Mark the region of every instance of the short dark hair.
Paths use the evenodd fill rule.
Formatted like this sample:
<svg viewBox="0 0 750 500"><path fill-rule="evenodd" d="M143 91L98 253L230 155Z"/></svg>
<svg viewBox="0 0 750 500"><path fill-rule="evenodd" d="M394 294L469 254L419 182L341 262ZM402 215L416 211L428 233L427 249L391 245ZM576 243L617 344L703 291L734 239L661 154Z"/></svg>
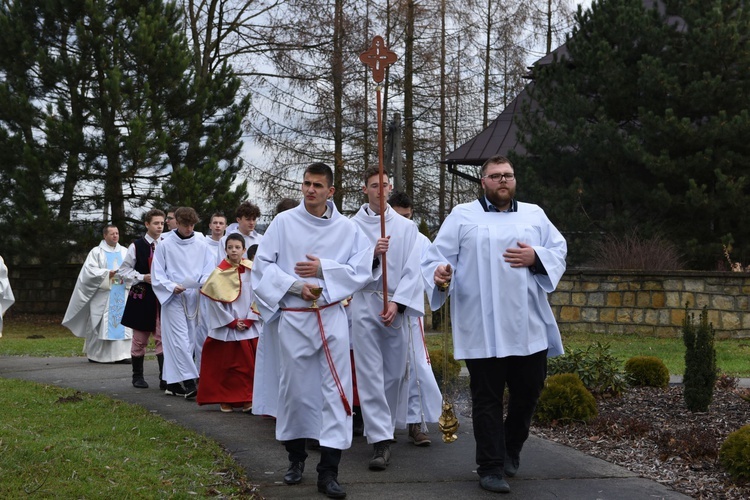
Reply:
<svg viewBox="0 0 750 500"><path fill-rule="evenodd" d="M515 169L512 163L505 157L500 155L496 155L487 159L483 164L481 168L480 174L483 176L485 173L488 166L492 164L508 164L514 171Z"/></svg>
<svg viewBox="0 0 750 500"><path fill-rule="evenodd" d="M108 224L104 226L102 230L102 235L104 236L108 234L108 230L111 228L113 228L118 229L118 233L119 232L119 228L116 225L112 224Z"/></svg>
<svg viewBox="0 0 750 500"><path fill-rule="evenodd" d="M366 186L369 179L373 176L377 176L380 172L380 168L376 166L371 166L366 169L363 174L363 184ZM382 172L386 177L390 178L390 176L386 169Z"/></svg>
<svg viewBox="0 0 750 500"><path fill-rule="evenodd" d="M209 220L210 223L215 217L220 217L225 219L225 223L227 221L227 217L221 212L216 212L212 214Z"/></svg>
<svg viewBox="0 0 750 500"><path fill-rule="evenodd" d="M246 200L240 204L236 210L235 214L236 218L242 218L247 217L251 219L256 219L260 217L261 213L259 207L251 202Z"/></svg>
<svg viewBox="0 0 750 500"><path fill-rule="evenodd" d="M240 241L242 245L242 248L245 249L246 245L245 239L244 238L241 234L237 233L231 233L226 237L225 244L225 251L226 249L229 241L232 240Z"/></svg>
<svg viewBox="0 0 750 500"><path fill-rule="evenodd" d="M294 208L298 206L300 202L297 200L289 198L284 198L278 202L275 209L275 213L276 215L290 209Z"/></svg>
<svg viewBox="0 0 750 500"><path fill-rule="evenodd" d="M167 213L173 212L172 213L176 212L176 210L180 207L173 206L169 206L168 210L167 208Z"/></svg>
<svg viewBox="0 0 750 500"><path fill-rule="evenodd" d="M194 225L200 220L196 211L191 207L179 207L174 211L174 215L175 219L179 224L186 225Z"/></svg>
<svg viewBox="0 0 750 500"><path fill-rule="evenodd" d="M252 244L247 250L247 258L250 260L254 260L254 258L256 254L258 246L258 244Z"/></svg>
<svg viewBox="0 0 750 500"><path fill-rule="evenodd" d="M333 186L334 181L333 172L330 166L324 163L320 162L316 162L311 164L305 169L304 174L320 175L324 175L328 183L328 187Z"/></svg>
<svg viewBox="0 0 750 500"><path fill-rule="evenodd" d="M399 191L392 191L389 197L388 202L392 207L413 208L413 204L411 199L405 192Z"/></svg>
<svg viewBox="0 0 750 500"><path fill-rule="evenodd" d="M144 216L144 222L146 223L150 223L154 217L166 217L165 213L161 210L157 209L150 209Z"/></svg>

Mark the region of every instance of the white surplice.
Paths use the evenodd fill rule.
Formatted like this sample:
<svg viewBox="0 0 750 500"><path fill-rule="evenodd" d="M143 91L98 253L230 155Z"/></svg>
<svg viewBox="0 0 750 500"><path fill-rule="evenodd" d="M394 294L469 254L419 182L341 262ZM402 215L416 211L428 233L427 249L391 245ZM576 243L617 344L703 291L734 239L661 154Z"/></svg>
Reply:
<svg viewBox="0 0 750 500"><path fill-rule="evenodd" d="M2 337L3 323L2 317L8 309L14 304L15 300L8 277L8 270L1 255L0 258L0 337Z"/></svg>
<svg viewBox="0 0 750 500"><path fill-rule="evenodd" d="M330 200L331 219L323 219L309 214L303 204L280 214L272 221L258 249L251 274L254 291L269 309L269 314L281 308L278 324L280 375L276 438L282 441L304 438L318 439L321 446L342 449L351 447L352 431L352 417L346 413L344 400L351 407L352 383L347 316L340 301L351 295L380 273L372 270L373 248L355 224L341 215ZM312 303L288 292L296 281L310 282L324 289L318 301L319 310L309 309ZM298 277L294 271L295 263L308 260L306 254L320 258L323 279ZM324 348L322 336L326 338L328 353ZM340 382L335 381L334 370Z"/></svg>
<svg viewBox="0 0 750 500"><path fill-rule="evenodd" d="M194 233L190 238L184 239L175 234L165 239L157 246L152 263L152 287L161 305L161 329L164 357L163 378L169 383L178 383L186 380L199 378L198 372L193 358L194 354L196 331L199 319L199 289L210 271L214 270L213 259L206 263L207 245L202 234ZM172 293L178 284L187 289L179 294Z"/></svg>
<svg viewBox="0 0 750 500"><path fill-rule="evenodd" d="M382 277L372 281L353 296L351 304L353 350L357 375L357 386L368 443L392 440L397 420L398 401L405 395L406 387L407 345L410 317L423 317L424 301L422 280L419 267L421 251L417 241L418 230L415 224L397 213L387 204L385 215L386 236L390 236L389 248L386 254L388 295L390 300L407 307L403 313L398 313L391 326L384 326L380 315L383 310L383 286ZM373 246L381 235L380 216L371 211L368 204L364 204L352 219L367 236Z"/></svg>
<svg viewBox="0 0 750 500"><path fill-rule="evenodd" d="M196 328L194 351L194 360L198 373L200 373L200 369L202 357L203 344L208 336L209 328L206 323L206 319L208 315L208 302L211 300L201 295L199 298L199 303L200 311L198 324ZM210 236L206 236L204 240L206 244L205 248L206 254L204 261L205 266L210 266L211 261L215 261L214 265L218 265L222 260L217 260L217 254L220 242L212 239Z"/></svg>
<svg viewBox="0 0 750 500"><path fill-rule="evenodd" d="M396 428L405 428L407 424L437 422L442 410L442 395L434 374L425 343L423 317L410 316L407 346L407 389L404 397L400 397ZM417 238L417 243L420 249L420 258L425 256L431 242L424 234L418 233ZM420 285L424 291L424 284L420 281Z"/></svg>
<svg viewBox="0 0 750 500"><path fill-rule="evenodd" d="M423 260L422 270L432 310L436 310L446 300L446 292L442 292L434 285L433 274L438 265L449 263L454 271L448 292L451 298L450 311L452 322L455 359L470 359L529 355L547 349L550 357L562 354L563 350L560 334L546 295L554 290L566 269L565 261L567 246L564 238L537 205L519 202L517 212L485 212L479 201L456 206L444 222ZM548 274L533 274L529 268L512 268L501 255L509 248L517 248L519 242L531 244Z"/></svg>
<svg viewBox="0 0 750 500"><path fill-rule="evenodd" d="M253 415L266 415L276 417L279 397L280 364L279 355L280 348L278 327L279 311L273 312L256 296L256 304L263 320L263 327L260 332L256 351L253 398Z"/></svg>
<svg viewBox="0 0 750 500"><path fill-rule="evenodd" d="M130 358L132 330L120 324L127 296L124 285L109 278L109 272L119 268L126 256L127 249L119 244L112 248L104 240L89 252L80 272L62 323L67 328L75 335L85 339L84 351L90 360L105 363L118 361Z"/></svg>

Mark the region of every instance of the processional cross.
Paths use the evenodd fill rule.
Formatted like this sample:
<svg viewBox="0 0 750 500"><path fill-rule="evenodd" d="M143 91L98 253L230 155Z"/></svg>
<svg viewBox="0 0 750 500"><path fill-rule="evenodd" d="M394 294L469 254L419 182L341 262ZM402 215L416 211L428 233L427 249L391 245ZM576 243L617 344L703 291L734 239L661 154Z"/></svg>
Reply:
<svg viewBox="0 0 750 500"><path fill-rule="evenodd" d="M373 75L373 79L378 85L376 86L377 104L378 155L379 163L379 187L381 238L385 237L385 212L386 203L384 196L382 179L384 174L383 157L383 141L381 101L381 87L380 83L385 79L385 70L398 59L397 55L386 47L384 39L378 35L373 38L370 48L367 51L360 54L360 60L372 70ZM388 300L386 254L382 254L383 295L384 314L387 310Z"/></svg>

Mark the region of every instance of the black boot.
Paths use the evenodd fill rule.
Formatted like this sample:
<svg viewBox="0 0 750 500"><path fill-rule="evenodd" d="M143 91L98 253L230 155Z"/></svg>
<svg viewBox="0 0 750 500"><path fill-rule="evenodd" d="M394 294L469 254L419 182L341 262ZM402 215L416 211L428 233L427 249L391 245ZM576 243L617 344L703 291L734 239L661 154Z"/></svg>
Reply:
<svg viewBox="0 0 750 500"><path fill-rule="evenodd" d="M137 388L147 388L149 387L143 376L144 358L143 356L138 357L132 356L132 369L133 373L132 378L132 385Z"/></svg>
<svg viewBox="0 0 750 500"><path fill-rule="evenodd" d="M162 375L163 369L164 355L162 354L156 354L159 368L159 389L162 390L166 390L167 388L167 382L163 379Z"/></svg>

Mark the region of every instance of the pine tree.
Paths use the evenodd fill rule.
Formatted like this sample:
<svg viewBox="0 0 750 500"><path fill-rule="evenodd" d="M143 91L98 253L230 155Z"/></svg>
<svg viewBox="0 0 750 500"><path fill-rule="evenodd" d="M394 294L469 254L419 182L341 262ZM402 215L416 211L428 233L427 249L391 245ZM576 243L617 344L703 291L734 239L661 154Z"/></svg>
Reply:
<svg viewBox="0 0 750 500"><path fill-rule="evenodd" d="M576 15L576 27L566 45L567 54L561 53L552 64L536 66L529 90L542 112L528 108L518 124L525 134L526 156L515 156L525 196L543 204L564 233L576 231L581 240L571 239L571 257L584 256L591 239L604 232L623 233L637 225L645 235L661 232L683 248L691 265L698 268L712 268L721 256L722 245L731 243L745 254L750 253L750 226L745 208L750 200L748 169L750 165L750 114L747 107L750 100L750 11L741 0L668 0L649 9L642 0L601 0Z"/></svg>
<svg viewBox="0 0 750 500"><path fill-rule="evenodd" d="M685 402L689 410L693 412L707 412L712 399L714 387L717 379L716 362L716 355L714 345L714 332L713 325L708 322L707 306L702 310L698 327L694 325L693 314L688 314L687 305L685 311L685 318L683 322L683 340L686 347L685 360L685 373L683 378Z"/></svg>

